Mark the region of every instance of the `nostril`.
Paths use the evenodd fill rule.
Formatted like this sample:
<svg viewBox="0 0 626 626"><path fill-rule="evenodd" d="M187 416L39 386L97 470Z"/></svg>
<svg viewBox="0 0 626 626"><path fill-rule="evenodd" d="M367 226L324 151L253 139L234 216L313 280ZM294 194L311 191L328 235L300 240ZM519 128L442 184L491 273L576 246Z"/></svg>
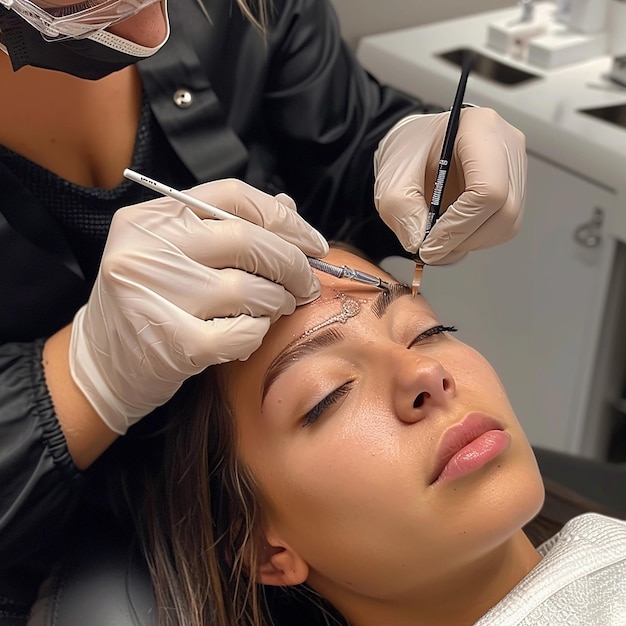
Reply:
<svg viewBox="0 0 626 626"><path fill-rule="evenodd" d="M443 383L443 390L446 391L450 390L451 388L451 381L447 380L449 379L444 378Z"/></svg>
<svg viewBox="0 0 626 626"><path fill-rule="evenodd" d="M418 394L413 404L414 409L415 408L419 408L423 405L425 401L425 400L431 395L426 392L421 392L423 393Z"/></svg>

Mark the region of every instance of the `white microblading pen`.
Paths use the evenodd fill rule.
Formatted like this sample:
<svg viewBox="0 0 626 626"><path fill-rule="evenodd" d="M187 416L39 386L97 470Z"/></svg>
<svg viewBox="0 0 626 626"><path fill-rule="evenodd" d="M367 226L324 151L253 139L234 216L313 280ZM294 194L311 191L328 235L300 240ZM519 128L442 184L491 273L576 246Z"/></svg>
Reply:
<svg viewBox="0 0 626 626"><path fill-rule="evenodd" d="M148 188L152 189L163 195L168 196L179 201L188 206L203 212L208 219L223 220L233 219L238 220L244 219L225 211L157 181L128 168L122 173L125 177ZM346 266L337 266L315 258L307 257L311 267L339 278L346 278L388 291L390 284L380 278Z"/></svg>
<svg viewBox="0 0 626 626"><path fill-rule="evenodd" d="M127 168L123 173L125 177L146 187L177 200L188 206L195 208L205 213L207 218L219 220L238 219L242 219L235 215L218 208L173 188L152 179Z"/></svg>

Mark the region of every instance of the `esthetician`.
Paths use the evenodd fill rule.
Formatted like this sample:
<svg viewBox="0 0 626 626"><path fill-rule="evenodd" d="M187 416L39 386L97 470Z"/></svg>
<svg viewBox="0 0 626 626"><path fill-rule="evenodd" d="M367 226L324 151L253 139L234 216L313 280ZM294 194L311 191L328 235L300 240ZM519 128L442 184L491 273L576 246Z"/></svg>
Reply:
<svg viewBox="0 0 626 626"><path fill-rule="evenodd" d="M318 296L320 287L304 256L324 257L328 244L308 222L327 237L351 241L377 259L402 248L414 253L422 242L428 202L448 114L414 115L439 110L380 85L359 66L340 38L336 17L328 0L260 0L249 7L244 0L172 0L169 14L165 0L91 2L0 0L0 85L0 273L0 443L0 623L21 623L42 579L92 509L107 515L101 476L111 477L119 446L132 448L128 428L171 398L185 379L214 363L245 358L258 347L271 321ZM490 109L464 109L445 200L447 209L420 250L425 263L455 263L471 250L502 243L516 233L524 204L526 164L524 137ZM126 166L259 224L203 221L190 209L122 178ZM376 210L391 230L381 227Z"/></svg>

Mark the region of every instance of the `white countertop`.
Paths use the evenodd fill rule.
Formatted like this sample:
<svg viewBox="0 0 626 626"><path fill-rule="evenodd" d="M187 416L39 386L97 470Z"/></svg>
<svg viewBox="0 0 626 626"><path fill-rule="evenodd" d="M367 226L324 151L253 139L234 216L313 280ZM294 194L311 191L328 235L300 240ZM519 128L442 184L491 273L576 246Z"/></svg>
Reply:
<svg viewBox="0 0 626 626"><path fill-rule="evenodd" d="M487 27L489 23L520 14L518 7L366 37L359 44L358 57L366 69L386 83L412 94L444 106L452 103L460 74L460 67L438 57L440 53L463 47L470 47L512 66L537 74L540 78L511 86L503 85L476 75L470 75L464 101L495 108L500 115L525 133L529 152L537 154L615 193L615 206L608 216L608 228L619 239L626 241L626 130L616 125L579 112L580 109L600 107L626 103L626 91L609 82L605 77L611 66L610 56L599 57L586 62L551 70L545 70L500 54L487 46Z"/></svg>

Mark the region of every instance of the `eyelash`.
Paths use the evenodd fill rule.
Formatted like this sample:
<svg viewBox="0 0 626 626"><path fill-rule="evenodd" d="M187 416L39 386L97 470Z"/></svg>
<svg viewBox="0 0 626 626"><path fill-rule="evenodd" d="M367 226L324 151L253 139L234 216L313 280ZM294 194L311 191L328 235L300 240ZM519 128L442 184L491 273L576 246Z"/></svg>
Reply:
<svg viewBox="0 0 626 626"><path fill-rule="evenodd" d="M308 411L304 417L302 425L304 427L311 425L329 408L350 391L353 385L353 380L340 386L325 397L309 411ZM451 326L437 325L419 334L411 343L409 347L411 347L417 343L432 336L446 332L456 332L458 328Z"/></svg>
<svg viewBox="0 0 626 626"><path fill-rule="evenodd" d="M340 386L325 397L309 411L306 414L303 421L303 427L314 423L327 409L338 401L342 397L348 393L352 387L353 382L351 381Z"/></svg>
<svg viewBox="0 0 626 626"><path fill-rule="evenodd" d="M446 332L457 332L457 328L454 326L450 326L438 325L424 331L420 334L411 342L409 347L411 347L417 343L434 335L440 334Z"/></svg>

